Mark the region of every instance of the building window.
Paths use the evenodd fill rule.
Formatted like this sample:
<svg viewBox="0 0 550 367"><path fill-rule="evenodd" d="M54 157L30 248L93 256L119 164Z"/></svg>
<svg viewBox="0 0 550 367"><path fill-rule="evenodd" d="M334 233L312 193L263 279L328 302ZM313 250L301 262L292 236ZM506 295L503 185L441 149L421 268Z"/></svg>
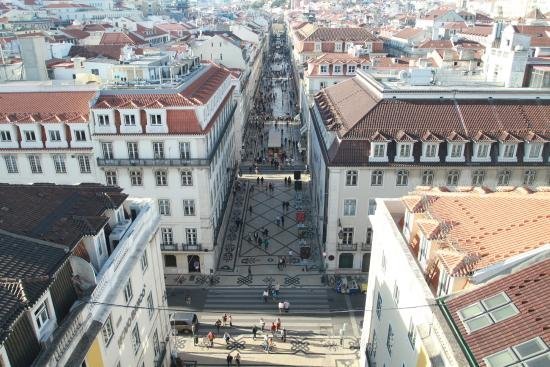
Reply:
<svg viewBox="0 0 550 367"><path fill-rule="evenodd" d="M391 324L389 324L388 329L387 342L386 344L388 352L390 355L391 356L393 344L394 344L394 335Z"/></svg>
<svg viewBox="0 0 550 367"><path fill-rule="evenodd" d="M511 176L511 171L507 170L502 170L498 172L497 177L497 185L500 186L505 186L509 185Z"/></svg>
<svg viewBox="0 0 550 367"><path fill-rule="evenodd" d="M49 130L49 135L50 141L54 142L59 141L61 141L61 137L60 132L59 130Z"/></svg>
<svg viewBox="0 0 550 367"><path fill-rule="evenodd" d="M351 170L346 172L346 186L356 186L357 184L358 172L354 170Z"/></svg>
<svg viewBox="0 0 550 367"><path fill-rule="evenodd" d="M316 42L314 45L315 52L321 52L321 44L320 42Z"/></svg>
<svg viewBox="0 0 550 367"><path fill-rule="evenodd" d="M397 178L396 185L399 186L407 186L408 184L408 174L409 174L407 170L399 170L397 173Z"/></svg>
<svg viewBox="0 0 550 367"><path fill-rule="evenodd" d="M82 173L91 173L91 168L89 156L85 155L78 155L77 157L79 165L80 171Z"/></svg>
<svg viewBox="0 0 550 367"><path fill-rule="evenodd" d="M383 183L383 171L381 170L376 170L372 172L371 179L371 186L381 186Z"/></svg>
<svg viewBox="0 0 550 367"><path fill-rule="evenodd" d="M151 290L148 296L147 301L148 312L149 318L152 318L153 315L155 310L154 309L154 304L152 291Z"/></svg>
<svg viewBox="0 0 550 367"><path fill-rule="evenodd" d="M182 170L181 173L181 185L184 186L191 186L193 185L192 172L191 170Z"/></svg>
<svg viewBox="0 0 550 367"><path fill-rule="evenodd" d="M39 330L41 330L44 326L49 320L50 319L49 314L47 307L47 301L44 301L38 308L34 313L35 317L35 320Z"/></svg>
<svg viewBox="0 0 550 367"><path fill-rule="evenodd" d="M523 181L523 185L526 185L531 186L534 184L536 177L536 171L534 170L526 170L524 173Z"/></svg>
<svg viewBox="0 0 550 367"><path fill-rule="evenodd" d="M483 185L484 179L486 174L484 170L474 170L472 174L472 185L475 186L479 186Z"/></svg>
<svg viewBox="0 0 550 367"><path fill-rule="evenodd" d="M124 124L128 126L135 126L136 124L136 122L135 115L131 114L125 114L124 117Z"/></svg>
<svg viewBox="0 0 550 367"><path fill-rule="evenodd" d="M338 73L338 74L342 72L342 69L340 65L335 65L334 68L334 73Z"/></svg>
<svg viewBox="0 0 550 367"><path fill-rule="evenodd" d="M194 200L183 200L183 204L184 214L186 216L194 216L195 214L195 204Z"/></svg>
<svg viewBox="0 0 550 367"><path fill-rule="evenodd" d="M416 335L414 322L412 316L410 319L408 333L408 338L413 349L414 351L415 345Z"/></svg>
<svg viewBox="0 0 550 367"><path fill-rule="evenodd" d="M477 148L477 158L487 158L489 153L489 149L490 145L488 144L479 144Z"/></svg>
<svg viewBox="0 0 550 367"><path fill-rule="evenodd" d="M345 199L344 202L344 216L355 216L356 212L356 200L354 199Z"/></svg>
<svg viewBox="0 0 550 367"><path fill-rule="evenodd" d="M36 140L36 136L34 131L33 131L28 130L24 131L25 140L28 142L35 142Z"/></svg>
<svg viewBox="0 0 550 367"><path fill-rule="evenodd" d="M164 259L165 267L177 267L177 260L175 255L164 255Z"/></svg>
<svg viewBox="0 0 550 367"><path fill-rule="evenodd" d="M129 279L126 284L124 288L124 299L126 303L129 303L133 296L133 292L132 288L131 279Z"/></svg>
<svg viewBox="0 0 550 367"><path fill-rule="evenodd" d="M533 144L529 144L529 158L533 159L540 158L542 151L543 144L537 144L531 143Z"/></svg>
<svg viewBox="0 0 550 367"><path fill-rule="evenodd" d="M141 341L140 342L139 328L137 321L132 331L132 346L135 353L139 352Z"/></svg>
<svg viewBox="0 0 550 367"><path fill-rule="evenodd" d="M422 185L429 186L433 185L434 174L433 170L424 170L422 174Z"/></svg>
<svg viewBox="0 0 550 367"><path fill-rule="evenodd" d="M180 142L179 145L180 155L180 159L190 159L191 155L190 154L190 143L188 142Z"/></svg>
<svg viewBox="0 0 550 367"><path fill-rule="evenodd" d="M385 157L385 144L374 144L374 152L373 156L377 158L381 158Z"/></svg>
<svg viewBox="0 0 550 367"><path fill-rule="evenodd" d="M99 125L102 126L109 126L110 124L110 122L109 115L101 114L99 115L97 115Z"/></svg>
<svg viewBox="0 0 550 367"><path fill-rule="evenodd" d="M29 155L28 158L30 166L31 172L34 174L38 174L43 173L41 165L40 158L38 155Z"/></svg>
<svg viewBox="0 0 550 367"><path fill-rule="evenodd" d="M462 153L463 145L461 144L451 144L451 152L450 156L453 158L457 158L462 157Z"/></svg>
<svg viewBox="0 0 550 367"><path fill-rule="evenodd" d="M347 65L347 72L350 74L355 73L356 67L355 65Z"/></svg>
<svg viewBox="0 0 550 367"><path fill-rule="evenodd" d="M398 303L399 305L399 288L397 284L397 282L394 283L393 298L397 307Z"/></svg>
<svg viewBox="0 0 550 367"><path fill-rule="evenodd" d="M162 121L161 116L160 114L150 114L149 117L150 117L150 121L151 125L157 126L162 125Z"/></svg>
<svg viewBox="0 0 550 367"><path fill-rule="evenodd" d="M110 142L103 142L101 143L103 158L106 159L113 159L113 154L112 143Z"/></svg>
<svg viewBox="0 0 550 367"><path fill-rule="evenodd" d="M451 170L448 172L447 179L447 186L454 186L458 185L460 174L458 170Z"/></svg>
<svg viewBox="0 0 550 367"><path fill-rule="evenodd" d="M171 215L170 204L170 200L168 199L159 199L158 202L159 210L159 214L167 216Z"/></svg>
<svg viewBox="0 0 550 367"><path fill-rule="evenodd" d="M148 266L148 257L147 250L146 248L141 258L140 262L142 270L143 271L147 270Z"/></svg>
<svg viewBox="0 0 550 367"><path fill-rule="evenodd" d="M95 75L99 76L99 69L93 68L92 70L91 68L91 72L94 76Z"/></svg>
<svg viewBox="0 0 550 367"><path fill-rule="evenodd" d="M138 143L136 142L129 142L127 143L128 155L129 159L139 159Z"/></svg>
<svg viewBox="0 0 550 367"><path fill-rule="evenodd" d="M382 302L383 304L382 298L380 292L378 292L377 296L376 311L377 317L380 321L382 309Z"/></svg>
<svg viewBox="0 0 550 367"><path fill-rule="evenodd" d="M458 314L468 333L471 333L514 316L520 312L505 292L500 292L490 297L483 299L463 308L458 310Z"/></svg>
<svg viewBox="0 0 550 367"><path fill-rule="evenodd" d="M65 155L62 155L58 154L56 155L52 155L53 160L56 173L67 173L66 164L66 159Z"/></svg>
<svg viewBox="0 0 550 367"><path fill-rule="evenodd" d="M140 170L130 170L130 177L131 185L134 186L142 186L143 183L142 178L142 171Z"/></svg>
<svg viewBox="0 0 550 367"><path fill-rule="evenodd" d="M153 148L154 158L157 159L163 159L165 158L164 151L164 143L162 142L153 142Z"/></svg>
<svg viewBox="0 0 550 367"><path fill-rule="evenodd" d="M516 145L514 144L505 144L504 146L503 157L506 158L513 158L515 155Z"/></svg>
<svg viewBox="0 0 550 367"><path fill-rule="evenodd" d="M163 245L173 245L173 233L172 228L163 227L162 229L161 227L161 240Z"/></svg>
<svg viewBox="0 0 550 367"><path fill-rule="evenodd" d="M185 233L186 231L186 240L188 245L197 245L197 230L194 228L186 228Z"/></svg>
<svg viewBox="0 0 550 367"><path fill-rule="evenodd" d="M376 331L374 329L373 331L373 336L369 353L371 359L374 360L375 360L376 357L377 345Z"/></svg>
<svg viewBox="0 0 550 367"><path fill-rule="evenodd" d="M411 155L411 144L407 144L401 143L399 149L399 157L402 158L409 158Z"/></svg>
<svg viewBox="0 0 550 367"><path fill-rule="evenodd" d="M8 173L18 173L18 169L16 157L11 155L7 155L9 156L4 156L4 161L5 159L6 166Z"/></svg>
<svg viewBox="0 0 550 367"><path fill-rule="evenodd" d="M163 170L157 170L156 172L155 170L155 175L156 185L159 186L167 186L167 171Z"/></svg>
<svg viewBox="0 0 550 367"><path fill-rule="evenodd" d="M156 361L159 356L161 352L160 350L160 346L158 332L156 329L153 336L153 346L155 361Z"/></svg>
<svg viewBox="0 0 550 367"><path fill-rule="evenodd" d="M321 65L320 68L320 72L323 73L328 73L328 65Z"/></svg>
<svg viewBox="0 0 550 367"><path fill-rule="evenodd" d="M0 140L3 142L7 142L11 141L11 133L8 131L2 130L4 131L0 131Z"/></svg>
<svg viewBox="0 0 550 367"><path fill-rule="evenodd" d="M86 135L85 130L75 130L75 137L76 141L83 142L81 141L86 141Z"/></svg>
<svg viewBox="0 0 550 367"><path fill-rule="evenodd" d="M108 346L114 334L114 330L113 329L111 315L109 314L103 326L102 331L102 332L104 343L107 347Z"/></svg>
<svg viewBox="0 0 550 367"><path fill-rule="evenodd" d="M437 145L435 144L427 144L426 146L425 153L425 157L432 158L433 158L436 156L437 150Z"/></svg>
<svg viewBox="0 0 550 367"><path fill-rule="evenodd" d="M369 199L368 204L368 215L374 215L376 210L376 200L374 199Z"/></svg>
<svg viewBox="0 0 550 367"><path fill-rule="evenodd" d="M348 227L344 227L342 230L343 234L342 243L345 245L349 245L353 244L353 240L354 228Z"/></svg>
<svg viewBox="0 0 550 367"><path fill-rule="evenodd" d="M106 183L107 185L112 186L116 186L118 185L117 180L117 175L116 171L108 170L110 171L105 171Z"/></svg>

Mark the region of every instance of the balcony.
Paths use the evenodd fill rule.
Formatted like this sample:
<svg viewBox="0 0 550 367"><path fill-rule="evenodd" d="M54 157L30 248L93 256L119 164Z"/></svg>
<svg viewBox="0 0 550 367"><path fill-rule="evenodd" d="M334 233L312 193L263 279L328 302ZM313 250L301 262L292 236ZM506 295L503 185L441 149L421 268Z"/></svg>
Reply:
<svg viewBox="0 0 550 367"><path fill-rule="evenodd" d="M357 243L347 244L339 243L337 246L337 250L340 251L356 251L358 246L358 244Z"/></svg>
<svg viewBox="0 0 550 367"><path fill-rule="evenodd" d="M372 244L368 243L361 243L361 251L366 251L370 252L372 249Z"/></svg>
<svg viewBox="0 0 550 367"><path fill-rule="evenodd" d="M210 162L208 159L153 159L155 158L147 159L111 159L97 158L97 163L99 167L118 166L142 166L163 167L172 166L176 167L187 166L209 166Z"/></svg>
<svg viewBox="0 0 550 367"><path fill-rule="evenodd" d="M181 251L185 252L194 251L194 252L198 251L202 251L202 245L200 244L194 244L174 243L161 243L161 250L164 251Z"/></svg>

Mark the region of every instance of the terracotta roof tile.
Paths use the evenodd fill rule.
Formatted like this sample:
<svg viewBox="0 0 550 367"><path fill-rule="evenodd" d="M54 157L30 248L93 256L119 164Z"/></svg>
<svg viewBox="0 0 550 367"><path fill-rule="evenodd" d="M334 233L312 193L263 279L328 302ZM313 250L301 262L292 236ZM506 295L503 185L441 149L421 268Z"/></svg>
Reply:
<svg viewBox="0 0 550 367"><path fill-rule="evenodd" d="M550 309L546 303L550 296L550 259L539 262L466 293L452 297L444 302L458 330L480 367L487 366L483 358L504 350L536 337L541 337L546 344L550 346ZM510 299L518 310L519 314L473 332L468 333L458 315L458 311L477 302L501 293L505 293Z"/></svg>
<svg viewBox="0 0 550 367"><path fill-rule="evenodd" d="M135 44L135 41L126 34L122 32L105 32L102 36L100 43L102 45L116 45Z"/></svg>
<svg viewBox="0 0 550 367"><path fill-rule="evenodd" d="M437 235L441 250L431 255L442 256L443 264L447 266L452 276L463 276L469 273L503 261L510 257L532 250L550 242L550 215L548 211L550 204L550 192L541 192L523 191L512 188L512 191L491 193L465 192L434 193L425 191L419 192L417 199L422 204L415 207L415 218L423 222L428 219L437 221L441 227ZM407 199L409 205L413 195L409 195ZM433 236L435 232L431 231L425 235ZM461 259L458 263L448 259Z"/></svg>

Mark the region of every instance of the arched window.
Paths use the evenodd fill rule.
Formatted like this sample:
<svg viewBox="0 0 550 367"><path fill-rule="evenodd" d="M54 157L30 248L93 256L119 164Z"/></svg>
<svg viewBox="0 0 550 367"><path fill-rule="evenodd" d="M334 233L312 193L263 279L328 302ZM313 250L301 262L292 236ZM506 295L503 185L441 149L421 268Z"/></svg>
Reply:
<svg viewBox="0 0 550 367"><path fill-rule="evenodd" d="M434 174L433 170L424 170L422 174L422 185L429 186L433 185Z"/></svg>
<svg viewBox="0 0 550 367"><path fill-rule="evenodd" d="M399 170L397 173L397 178L396 185L399 186L407 186L408 184L408 178L409 172L406 170Z"/></svg>
<svg viewBox="0 0 550 367"><path fill-rule="evenodd" d="M383 171L381 170L376 170L372 172L371 181L371 185L374 186L381 186L383 183Z"/></svg>
<svg viewBox="0 0 550 367"><path fill-rule="evenodd" d="M502 170L498 172L497 177L497 185L500 186L504 186L509 185L511 176L511 172L508 170Z"/></svg>
<svg viewBox="0 0 550 367"><path fill-rule="evenodd" d="M447 186L454 186L458 185L460 174L461 173L457 170L451 170L448 172L447 181Z"/></svg>

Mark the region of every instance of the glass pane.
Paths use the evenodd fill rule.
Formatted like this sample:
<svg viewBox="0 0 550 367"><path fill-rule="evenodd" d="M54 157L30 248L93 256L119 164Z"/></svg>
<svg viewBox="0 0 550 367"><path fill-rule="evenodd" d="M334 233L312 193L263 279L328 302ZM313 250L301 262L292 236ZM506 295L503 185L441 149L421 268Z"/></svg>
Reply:
<svg viewBox="0 0 550 367"><path fill-rule="evenodd" d="M497 322L506 319L515 315L519 313L517 309L515 308L513 304L509 304L502 307L496 309L488 313L494 318L495 322Z"/></svg>
<svg viewBox="0 0 550 367"><path fill-rule="evenodd" d="M502 292L498 294L489 298L482 300L483 305L489 310L503 305L509 302L510 302L510 300L506 295L506 294Z"/></svg>
<svg viewBox="0 0 550 367"><path fill-rule="evenodd" d="M511 350L507 349L506 350L496 353L486 358L487 365L490 367L502 367L507 366L517 361L516 357L515 356L512 352Z"/></svg>
<svg viewBox="0 0 550 367"><path fill-rule="evenodd" d="M493 324L493 322L491 318L486 314L474 318L466 321L464 321L464 322L469 332L473 332Z"/></svg>
<svg viewBox="0 0 550 367"><path fill-rule="evenodd" d="M479 315L483 313L484 311L483 307L478 303L477 303L470 306L464 308L458 311L460 316L464 319L468 319Z"/></svg>
<svg viewBox="0 0 550 367"><path fill-rule="evenodd" d="M523 343L513 347L520 358L524 359L529 357L540 353L546 350L547 348L543 341L538 338L536 338Z"/></svg>
<svg viewBox="0 0 550 367"><path fill-rule="evenodd" d="M550 366L550 352L548 352L541 356L537 357L523 363L528 367L546 367Z"/></svg>

